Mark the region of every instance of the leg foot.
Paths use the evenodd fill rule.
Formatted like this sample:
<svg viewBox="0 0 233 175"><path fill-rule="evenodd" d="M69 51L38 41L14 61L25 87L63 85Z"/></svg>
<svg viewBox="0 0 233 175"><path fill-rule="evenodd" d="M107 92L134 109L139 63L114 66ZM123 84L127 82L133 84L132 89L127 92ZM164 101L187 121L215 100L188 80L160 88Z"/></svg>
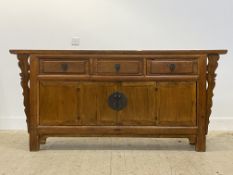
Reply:
<svg viewBox="0 0 233 175"><path fill-rule="evenodd" d="M39 136L37 134L31 133L30 134L29 138L30 142L29 147L30 147L30 151L39 151L40 147L39 140Z"/></svg>
<svg viewBox="0 0 233 175"><path fill-rule="evenodd" d="M205 152L206 150L206 136L205 135L203 136L197 136L196 142L195 149L197 152Z"/></svg>

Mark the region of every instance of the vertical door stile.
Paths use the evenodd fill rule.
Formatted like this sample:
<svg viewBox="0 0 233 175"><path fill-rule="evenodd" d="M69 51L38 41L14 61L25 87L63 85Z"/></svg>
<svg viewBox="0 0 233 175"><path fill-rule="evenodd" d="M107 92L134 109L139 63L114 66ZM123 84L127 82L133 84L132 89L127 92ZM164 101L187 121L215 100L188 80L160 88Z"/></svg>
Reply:
<svg viewBox="0 0 233 175"><path fill-rule="evenodd" d="M157 82L154 82L154 92L153 90L154 94L153 93L154 99L153 97L154 101L154 110L153 108L155 119L155 125L157 125L158 117L158 91Z"/></svg>
<svg viewBox="0 0 233 175"><path fill-rule="evenodd" d="M96 117L96 122L99 123L100 117L101 119L100 112L100 107L99 100L101 97L100 92L98 88L99 88L97 83L96 88L96 92L95 96L96 104L95 102L96 110L96 114L95 119Z"/></svg>
<svg viewBox="0 0 233 175"><path fill-rule="evenodd" d="M160 109L160 93L159 84L157 81L155 90L156 96L156 125L160 124L159 123L159 119Z"/></svg>
<svg viewBox="0 0 233 175"><path fill-rule="evenodd" d="M121 119L120 121L121 111L117 111L116 114L116 125L121 125ZM115 91L120 91L120 87L122 84L122 82L116 82L115 87Z"/></svg>
<svg viewBox="0 0 233 175"><path fill-rule="evenodd" d="M81 110L80 112L81 106L80 107L81 103L81 100L80 91L81 93L80 89L80 85L81 84L77 83L76 90L77 105L76 108L77 106L77 122L79 125L81 117L80 114L81 116Z"/></svg>

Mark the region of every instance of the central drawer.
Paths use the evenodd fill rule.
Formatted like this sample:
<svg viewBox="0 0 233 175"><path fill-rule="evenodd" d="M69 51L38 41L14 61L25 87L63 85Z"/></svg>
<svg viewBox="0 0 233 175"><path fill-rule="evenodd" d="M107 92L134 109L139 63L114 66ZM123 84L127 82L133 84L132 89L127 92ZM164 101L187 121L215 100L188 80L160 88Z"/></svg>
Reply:
<svg viewBox="0 0 233 175"><path fill-rule="evenodd" d="M142 75L143 73L143 59L132 59L134 60L126 59L98 59L96 60L95 69L95 73L98 75Z"/></svg>

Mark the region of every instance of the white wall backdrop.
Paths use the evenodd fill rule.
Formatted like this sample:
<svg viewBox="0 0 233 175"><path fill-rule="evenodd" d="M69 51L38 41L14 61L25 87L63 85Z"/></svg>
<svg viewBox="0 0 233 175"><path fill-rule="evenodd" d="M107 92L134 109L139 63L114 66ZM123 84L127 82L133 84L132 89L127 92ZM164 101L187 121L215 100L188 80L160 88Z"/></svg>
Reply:
<svg viewBox="0 0 233 175"><path fill-rule="evenodd" d="M0 129L13 129L26 128L25 119L25 115L23 111L22 96L22 90L20 86L19 71L15 55L9 55L9 48L26 49L135 49L225 49L229 50L228 55L222 57L219 63L217 81L214 98L213 111L211 118L212 129L232 129L233 111L233 5L233 0L198 0L194 1L180 0L75 0L0 0ZM80 37L80 46L75 48L71 46L71 38L74 36Z"/></svg>

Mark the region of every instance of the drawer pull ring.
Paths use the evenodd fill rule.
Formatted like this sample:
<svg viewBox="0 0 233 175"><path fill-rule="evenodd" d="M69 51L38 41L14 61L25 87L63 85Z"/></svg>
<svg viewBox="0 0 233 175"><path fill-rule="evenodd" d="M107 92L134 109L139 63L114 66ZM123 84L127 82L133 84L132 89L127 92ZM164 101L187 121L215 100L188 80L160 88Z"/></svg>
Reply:
<svg viewBox="0 0 233 175"><path fill-rule="evenodd" d="M119 72L120 70L120 66L121 68L120 64L115 64L115 68L116 72Z"/></svg>
<svg viewBox="0 0 233 175"><path fill-rule="evenodd" d="M68 65L66 63L62 63L64 64L61 64L61 67L63 71L67 71L68 69Z"/></svg>
<svg viewBox="0 0 233 175"><path fill-rule="evenodd" d="M176 67L176 65L174 64L170 64L169 67L171 72L175 72L174 71Z"/></svg>
<svg viewBox="0 0 233 175"><path fill-rule="evenodd" d="M109 97L108 99L108 103L111 108L117 111L124 109L127 105L127 97L122 93L117 91L117 92L112 93Z"/></svg>

